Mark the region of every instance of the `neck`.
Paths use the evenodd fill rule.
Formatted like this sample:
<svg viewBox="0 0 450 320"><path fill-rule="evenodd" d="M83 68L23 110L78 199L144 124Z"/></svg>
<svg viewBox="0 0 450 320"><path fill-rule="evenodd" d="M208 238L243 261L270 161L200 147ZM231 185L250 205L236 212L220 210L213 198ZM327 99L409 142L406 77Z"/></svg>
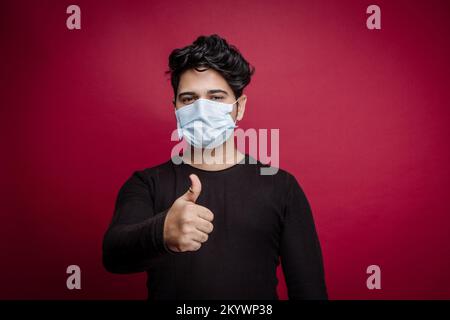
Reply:
<svg viewBox="0 0 450 320"><path fill-rule="evenodd" d="M184 153L182 158L184 162L194 167L204 170L211 171L215 171L222 170L235 165L244 159L245 155L235 148L233 136L228 140L223 144L213 149L204 149L191 147Z"/></svg>

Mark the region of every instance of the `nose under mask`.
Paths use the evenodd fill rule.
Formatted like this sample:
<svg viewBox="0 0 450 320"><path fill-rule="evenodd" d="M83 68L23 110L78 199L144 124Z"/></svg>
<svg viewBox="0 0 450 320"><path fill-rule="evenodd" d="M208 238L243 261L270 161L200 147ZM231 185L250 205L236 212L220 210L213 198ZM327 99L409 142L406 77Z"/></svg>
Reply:
<svg viewBox="0 0 450 320"><path fill-rule="evenodd" d="M210 149L218 147L230 138L237 126L230 115L237 100L234 103L230 104L204 99L197 99L194 103L187 105L176 110L175 113L177 121L177 127L179 139L185 138L189 144L197 148L205 148Z"/></svg>

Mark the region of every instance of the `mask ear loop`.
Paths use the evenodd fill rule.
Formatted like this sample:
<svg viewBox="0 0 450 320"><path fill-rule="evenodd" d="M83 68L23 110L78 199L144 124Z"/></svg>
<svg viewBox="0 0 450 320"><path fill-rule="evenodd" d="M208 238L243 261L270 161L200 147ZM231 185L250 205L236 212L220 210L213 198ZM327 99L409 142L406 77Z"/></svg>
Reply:
<svg viewBox="0 0 450 320"><path fill-rule="evenodd" d="M178 118L176 115L177 131L178 138L179 142L181 139L182 141L183 135L180 123L179 122ZM174 98L172 101L173 107L174 105L174 109L176 112L176 102Z"/></svg>
<svg viewBox="0 0 450 320"><path fill-rule="evenodd" d="M232 105L237 104L236 109L236 114L235 127L238 127L237 122L238 124L238 122L237 118L239 113L239 108L238 110L239 106L239 98L233 103L234 104Z"/></svg>

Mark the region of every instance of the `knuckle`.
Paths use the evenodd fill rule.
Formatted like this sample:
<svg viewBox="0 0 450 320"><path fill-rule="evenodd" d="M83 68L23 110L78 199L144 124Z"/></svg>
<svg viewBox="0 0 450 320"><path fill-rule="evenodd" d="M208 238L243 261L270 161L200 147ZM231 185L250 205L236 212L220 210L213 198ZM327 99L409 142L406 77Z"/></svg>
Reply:
<svg viewBox="0 0 450 320"><path fill-rule="evenodd" d="M189 245L190 241L190 237L186 235L183 235L180 239L180 244L184 246L185 246Z"/></svg>
<svg viewBox="0 0 450 320"><path fill-rule="evenodd" d="M192 210L192 205L190 204L184 204L182 210L183 214L189 214Z"/></svg>
<svg viewBox="0 0 450 320"><path fill-rule="evenodd" d="M181 227L181 231L184 235L185 234L189 233L191 228L190 227L188 224L183 224Z"/></svg>
<svg viewBox="0 0 450 320"><path fill-rule="evenodd" d="M183 224L191 224L192 222L192 218L189 214L185 214L180 218L182 219L180 219Z"/></svg>
<svg viewBox="0 0 450 320"><path fill-rule="evenodd" d="M196 206L196 204L192 203L187 203L185 206L185 210L189 212L191 212L195 210Z"/></svg>
<svg viewBox="0 0 450 320"><path fill-rule="evenodd" d="M185 240L181 242L180 241L179 248L180 246L180 251L184 252L186 251L190 251L191 249L191 241Z"/></svg>

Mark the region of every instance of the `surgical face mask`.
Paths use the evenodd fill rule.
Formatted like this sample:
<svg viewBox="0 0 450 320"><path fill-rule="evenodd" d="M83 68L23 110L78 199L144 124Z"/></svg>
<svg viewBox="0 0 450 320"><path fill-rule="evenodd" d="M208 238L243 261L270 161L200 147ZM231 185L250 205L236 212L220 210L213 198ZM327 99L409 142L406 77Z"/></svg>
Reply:
<svg viewBox="0 0 450 320"><path fill-rule="evenodd" d="M180 140L184 136L189 144L197 148L204 148L211 149L221 145L234 133L234 128L237 127L230 114L233 110L233 106L237 101L231 104L223 103L206 99L197 99L194 103L181 107L175 111L177 122L178 136Z"/></svg>

